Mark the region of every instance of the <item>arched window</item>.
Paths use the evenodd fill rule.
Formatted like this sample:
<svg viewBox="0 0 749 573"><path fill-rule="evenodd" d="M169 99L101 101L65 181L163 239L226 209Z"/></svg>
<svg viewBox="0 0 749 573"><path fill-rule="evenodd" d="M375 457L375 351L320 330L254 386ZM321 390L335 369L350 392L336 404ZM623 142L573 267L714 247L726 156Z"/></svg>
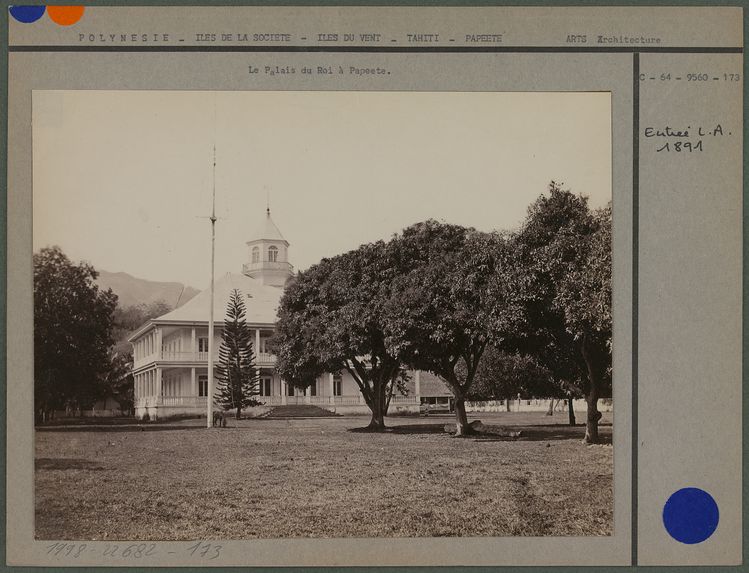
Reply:
<svg viewBox="0 0 749 573"><path fill-rule="evenodd" d="M270 246L268 250L268 258L269 262L277 262L278 254L278 248L274 246Z"/></svg>
<svg viewBox="0 0 749 573"><path fill-rule="evenodd" d="M251 262L254 263L258 263L259 261L259 246L258 248L257 246L252 249Z"/></svg>

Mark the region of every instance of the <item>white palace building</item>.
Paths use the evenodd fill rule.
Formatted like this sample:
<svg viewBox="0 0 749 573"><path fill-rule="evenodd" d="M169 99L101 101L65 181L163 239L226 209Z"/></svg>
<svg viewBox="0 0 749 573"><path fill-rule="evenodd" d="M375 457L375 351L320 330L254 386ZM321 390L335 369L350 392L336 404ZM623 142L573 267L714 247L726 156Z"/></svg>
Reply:
<svg viewBox="0 0 749 573"><path fill-rule="evenodd" d="M314 405L340 413L369 413L368 409L356 383L347 372L326 374L318 379L314 385L302 391L286 383L275 371L276 358L269 350L268 342L274 333L277 309L285 284L295 273L288 259L288 243L277 228L268 209L262 223L258 227L256 237L248 241L248 262L242 265L241 273L228 273L215 280L214 315L214 356L218 355L227 303L231 292L236 288L245 299L246 321L254 335L254 351L261 378L259 399L264 405L253 410L257 414L273 406L288 405ZM207 406L208 381L207 367L210 291L206 289L180 307L160 317L150 320L128 338L133 347L134 366L135 414L137 418L158 419L190 414L205 414ZM391 401L390 413L418 413L420 404L449 405L450 393L441 380L426 372L413 372L408 396L394 395Z"/></svg>

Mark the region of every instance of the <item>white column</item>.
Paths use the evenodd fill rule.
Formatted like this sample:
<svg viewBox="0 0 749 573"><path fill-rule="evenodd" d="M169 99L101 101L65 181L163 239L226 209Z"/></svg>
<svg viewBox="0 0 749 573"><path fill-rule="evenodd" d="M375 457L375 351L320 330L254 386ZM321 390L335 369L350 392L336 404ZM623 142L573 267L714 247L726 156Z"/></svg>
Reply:
<svg viewBox="0 0 749 573"><path fill-rule="evenodd" d="M311 388L307 386L304 390L304 403L306 404L310 404L311 402Z"/></svg>
<svg viewBox="0 0 749 573"><path fill-rule="evenodd" d="M281 404L286 406L287 402L287 383L285 380L281 380Z"/></svg>
<svg viewBox="0 0 749 573"><path fill-rule="evenodd" d="M333 404L335 403L334 392L334 375L333 373L329 373L328 378L328 385L327 383L328 389L329 403Z"/></svg>
<svg viewBox="0 0 749 573"><path fill-rule="evenodd" d="M195 327L192 327L191 332L191 344L192 360L197 360L197 356L196 335L196 331ZM194 368L193 370L193 381L194 379ZM193 386L194 388L194 383Z"/></svg>
<svg viewBox="0 0 749 573"><path fill-rule="evenodd" d="M193 396L197 396L196 381L196 371L195 367L191 367L191 390L190 395ZM194 330L193 328L193 332L194 334Z"/></svg>
<svg viewBox="0 0 749 573"><path fill-rule="evenodd" d="M421 371L417 370L414 373L415 395L415 399L417 404L420 404L420 372Z"/></svg>
<svg viewBox="0 0 749 573"><path fill-rule="evenodd" d="M155 373L156 396L160 397L162 394L162 369L159 367L157 367Z"/></svg>
<svg viewBox="0 0 749 573"><path fill-rule="evenodd" d="M157 359L161 359L162 357L162 329L160 328L156 328L156 353Z"/></svg>
<svg viewBox="0 0 749 573"><path fill-rule="evenodd" d="M260 346L260 330L256 328L255 333L255 346L254 350L256 358L259 362Z"/></svg>

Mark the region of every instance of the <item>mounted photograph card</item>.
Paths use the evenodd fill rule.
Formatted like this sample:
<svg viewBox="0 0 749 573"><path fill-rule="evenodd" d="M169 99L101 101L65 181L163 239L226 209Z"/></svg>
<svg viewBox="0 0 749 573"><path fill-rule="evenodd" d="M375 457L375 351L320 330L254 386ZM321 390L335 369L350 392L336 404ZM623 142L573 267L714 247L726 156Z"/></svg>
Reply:
<svg viewBox="0 0 749 573"><path fill-rule="evenodd" d="M6 560L10 566L228 567L739 565L742 560L742 335L743 11L732 7L211 7L9 6L8 10L7 363Z"/></svg>

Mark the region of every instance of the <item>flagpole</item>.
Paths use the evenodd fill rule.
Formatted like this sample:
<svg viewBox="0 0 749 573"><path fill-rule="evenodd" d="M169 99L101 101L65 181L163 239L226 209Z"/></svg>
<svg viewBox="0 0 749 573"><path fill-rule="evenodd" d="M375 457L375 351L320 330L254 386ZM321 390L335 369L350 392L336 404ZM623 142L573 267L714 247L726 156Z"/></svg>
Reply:
<svg viewBox="0 0 749 573"><path fill-rule="evenodd" d="M212 425L213 389L214 376L213 367L214 359L213 355L214 343L214 271L215 249L215 225L216 221L215 210L215 184L216 156L215 145L214 143L213 154L213 183L211 223L211 268L210 301L208 333L208 367L207 390L207 427L211 429Z"/></svg>

